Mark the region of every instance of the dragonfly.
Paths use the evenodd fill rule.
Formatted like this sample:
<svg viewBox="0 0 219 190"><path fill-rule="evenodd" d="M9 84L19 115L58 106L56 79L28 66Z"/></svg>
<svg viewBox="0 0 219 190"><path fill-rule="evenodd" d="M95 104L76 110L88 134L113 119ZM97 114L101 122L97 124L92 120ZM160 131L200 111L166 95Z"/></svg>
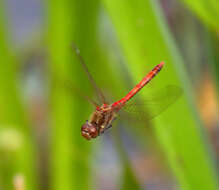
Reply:
<svg viewBox="0 0 219 190"><path fill-rule="evenodd" d="M101 106L94 101L87 97L84 97L95 106L95 109L88 120L81 126L81 136L88 140L94 139L101 135L107 130L112 127L112 123L116 118L121 109L126 111L126 112L140 116L142 116L145 120L149 120L158 115L166 109L170 105L176 101L180 96L182 92L181 88L176 86L169 87L165 89L165 93L161 92L154 96L151 100L146 103L140 104L128 104L129 101L145 86L160 72L164 65L164 62L162 62L157 65L145 76L143 78L138 84L121 99L110 104L106 102L105 97L100 89L97 85L94 79L90 73L86 64L80 53L80 50L73 44L74 53L75 52L79 59L80 63L85 71L97 95L101 102ZM143 109L153 107L155 111L150 113L150 109L146 114L143 113ZM136 109L136 107L144 108L142 109Z"/></svg>

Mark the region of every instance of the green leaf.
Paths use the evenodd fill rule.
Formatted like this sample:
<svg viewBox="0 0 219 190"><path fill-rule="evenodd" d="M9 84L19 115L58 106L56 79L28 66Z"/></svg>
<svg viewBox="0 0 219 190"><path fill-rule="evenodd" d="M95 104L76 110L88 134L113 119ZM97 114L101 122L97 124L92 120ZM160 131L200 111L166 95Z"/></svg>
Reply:
<svg viewBox="0 0 219 190"><path fill-rule="evenodd" d="M192 104L193 100L192 89L183 66L183 62L179 54L169 33L161 11L158 5L157 1L151 1L139 0L135 1L115 0L102 0L111 18L114 25L123 50L124 54L128 61L127 66L131 72L136 83L152 68L161 61L167 62L163 69L149 85L154 87L172 84L183 87L184 96L154 121L158 138L163 147L164 151L172 169L179 183L180 189L218 189L218 184L214 167L214 163L207 149L208 145L208 141L205 135L201 124L196 113L196 107Z"/></svg>
<svg viewBox="0 0 219 190"><path fill-rule="evenodd" d="M123 190L131 190L135 189L136 190L140 190L141 188L138 181L137 180L136 176L135 176L133 171L130 167L130 164L125 164L123 170L124 170L123 173L123 178L121 179L122 183L120 189Z"/></svg>
<svg viewBox="0 0 219 190"><path fill-rule="evenodd" d="M208 26L216 31L219 29L219 24L218 20L219 14L219 1L217 0L210 0L208 1L204 0L194 1L186 0L182 0L189 8L192 11L199 17L201 21L202 21Z"/></svg>

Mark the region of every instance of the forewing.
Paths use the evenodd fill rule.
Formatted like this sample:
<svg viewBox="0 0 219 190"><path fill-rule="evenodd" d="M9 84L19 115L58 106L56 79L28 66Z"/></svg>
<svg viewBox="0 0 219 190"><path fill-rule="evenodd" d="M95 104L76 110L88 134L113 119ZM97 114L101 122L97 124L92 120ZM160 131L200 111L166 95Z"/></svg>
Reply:
<svg viewBox="0 0 219 190"><path fill-rule="evenodd" d="M96 107L98 106L98 103L97 103L92 99L89 97L83 92L74 84L73 84L71 80L64 77L65 76L60 77L59 75L52 74L54 75L53 78L53 83L54 83L56 87L63 88L68 92L72 94L73 95L77 95L83 98L89 102Z"/></svg>

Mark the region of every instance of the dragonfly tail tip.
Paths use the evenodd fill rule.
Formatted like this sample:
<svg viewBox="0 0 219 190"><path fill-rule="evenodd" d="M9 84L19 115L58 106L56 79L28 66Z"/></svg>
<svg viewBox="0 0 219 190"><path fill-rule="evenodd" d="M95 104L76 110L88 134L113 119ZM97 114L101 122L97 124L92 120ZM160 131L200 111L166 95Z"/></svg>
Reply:
<svg viewBox="0 0 219 190"><path fill-rule="evenodd" d="M165 63L163 60L162 63L161 61L159 65L162 67Z"/></svg>

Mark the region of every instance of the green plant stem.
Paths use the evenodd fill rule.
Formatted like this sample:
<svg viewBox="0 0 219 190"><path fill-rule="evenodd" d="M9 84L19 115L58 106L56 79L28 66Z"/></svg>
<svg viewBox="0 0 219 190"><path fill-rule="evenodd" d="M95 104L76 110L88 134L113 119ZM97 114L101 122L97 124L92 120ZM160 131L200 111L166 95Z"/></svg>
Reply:
<svg viewBox="0 0 219 190"><path fill-rule="evenodd" d="M91 143L82 138L80 131L80 127L87 118L89 114L90 109L87 102L76 94L72 94L62 87L54 85L51 92L51 129L52 133L51 146L52 150L51 155L51 183L52 189L68 189L88 189L91 187L90 164L90 149ZM50 69L53 79L57 75L63 77L63 80L67 79L71 81L84 91L89 95L90 89L86 81L86 76L83 75L84 71L80 69L80 64L72 48L72 43L76 44L80 50L83 58L88 65L87 60L91 59L95 55L96 47L96 28L98 1L80 1L56 0L49 3L49 20L50 26L48 40L49 38L50 64ZM89 46L85 46L88 42Z"/></svg>
<svg viewBox="0 0 219 190"><path fill-rule="evenodd" d="M0 184L0 188L6 190L13 189L13 181L15 176L19 175L23 176L25 185L27 189L37 189L36 178L36 172L35 145L33 141L33 136L31 135L30 124L28 120L28 115L25 111L21 103L19 96L18 90L16 87L16 61L13 56L9 48L8 42L8 38L7 33L4 11L3 11L5 7L3 1L0 1L0 53L0 60L2 67L0 71L0 105L1 109L0 120L0 134L1 148L0 152L1 156L0 171L1 179Z"/></svg>

